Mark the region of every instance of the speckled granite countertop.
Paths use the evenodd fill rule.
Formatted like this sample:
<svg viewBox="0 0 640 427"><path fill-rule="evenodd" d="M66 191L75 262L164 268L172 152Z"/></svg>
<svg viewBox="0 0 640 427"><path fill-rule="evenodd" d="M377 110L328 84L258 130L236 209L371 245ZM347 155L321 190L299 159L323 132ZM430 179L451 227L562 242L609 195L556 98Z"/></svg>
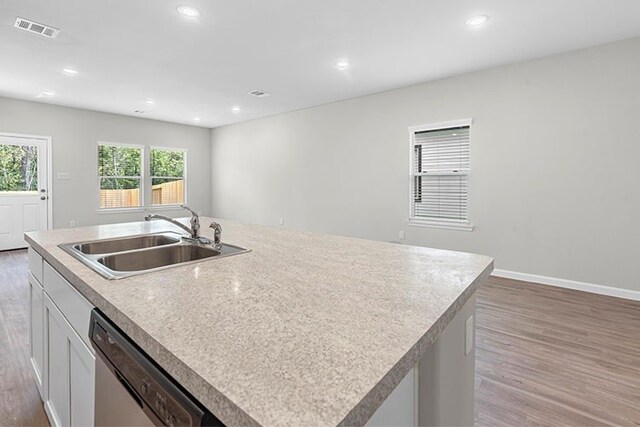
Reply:
<svg viewBox="0 0 640 427"><path fill-rule="evenodd" d="M157 362L227 425L306 426L361 425L365 423L494 268L491 257L250 225L222 220L224 242L252 249L250 253L206 261L115 281L106 280L59 248L57 244L180 229L162 221L130 223L29 233L27 241L89 300L115 322ZM202 218L202 224L208 224L212 218Z"/></svg>

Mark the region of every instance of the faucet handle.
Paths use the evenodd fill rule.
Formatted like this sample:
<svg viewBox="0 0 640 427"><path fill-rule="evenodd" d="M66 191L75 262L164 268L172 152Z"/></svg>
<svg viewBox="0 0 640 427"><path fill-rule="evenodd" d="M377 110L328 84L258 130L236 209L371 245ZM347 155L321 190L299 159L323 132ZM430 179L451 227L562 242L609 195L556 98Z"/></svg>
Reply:
<svg viewBox="0 0 640 427"><path fill-rule="evenodd" d="M218 249L222 248L221 241L222 228L220 224L216 222L212 222L209 227L210 228L214 230L214 239L213 244L214 248Z"/></svg>

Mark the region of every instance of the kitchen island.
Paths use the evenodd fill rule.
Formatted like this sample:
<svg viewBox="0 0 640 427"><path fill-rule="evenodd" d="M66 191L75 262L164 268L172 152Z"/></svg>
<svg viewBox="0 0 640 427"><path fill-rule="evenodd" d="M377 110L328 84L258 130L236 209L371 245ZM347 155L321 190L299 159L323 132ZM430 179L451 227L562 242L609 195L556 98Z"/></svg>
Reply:
<svg viewBox="0 0 640 427"><path fill-rule="evenodd" d="M160 232L181 230L165 222L140 222L28 233L27 240L36 254L72 286L87 301L101 311L219 419L227 425L365 425L394 390L422 362L425 366L418 376L437 377L427 366L437 370L442 357L425 361L453 319L467 307L463 323L468 331L474 294L493 269L493 260L485 256L251 225L219 220L223 227L222 241L252 250L247 253L219 259L212 259L119 280L106 280L61 249L60 244ZM438 399L422 404L418 398L416 413L429 410ZM89 332L81 325L76 330L81 338ZM471 370L471 394L473 398L473 374ZM425 387L416 381L415 390ZM205 224L214 219L201 218Z"/></svg>

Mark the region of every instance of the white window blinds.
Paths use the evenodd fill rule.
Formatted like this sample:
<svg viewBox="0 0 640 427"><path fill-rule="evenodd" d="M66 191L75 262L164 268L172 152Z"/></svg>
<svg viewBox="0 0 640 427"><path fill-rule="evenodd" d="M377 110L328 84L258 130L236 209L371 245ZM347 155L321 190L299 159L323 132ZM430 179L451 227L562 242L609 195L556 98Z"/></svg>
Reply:
<svg viewBox="0 0 640 427"><path fill-rule="evenodd" d="M468 216L470 155L469 138L470 129L469 125L465 125L429 130L412 129L411 196L411 206L410 219L418 222L425 221L433 223L452 224L469 224Z"/></svg>

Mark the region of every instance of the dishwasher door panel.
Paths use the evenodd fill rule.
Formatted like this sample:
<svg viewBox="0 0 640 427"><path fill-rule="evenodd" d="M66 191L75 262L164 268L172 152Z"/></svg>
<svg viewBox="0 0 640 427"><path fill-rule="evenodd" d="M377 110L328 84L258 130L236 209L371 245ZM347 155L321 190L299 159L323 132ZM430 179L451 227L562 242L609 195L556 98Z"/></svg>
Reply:
<svg viewBox="0 0 640 427"><path fill-rule="evenodd" d="M134 426L144 427L149 426L154 426L154 424L145 413L137 402L111 371L100 357L96 357L96 377L95 400L98 404L95 407L95 423L96 427L109 426L127 427Z"/></svg>

